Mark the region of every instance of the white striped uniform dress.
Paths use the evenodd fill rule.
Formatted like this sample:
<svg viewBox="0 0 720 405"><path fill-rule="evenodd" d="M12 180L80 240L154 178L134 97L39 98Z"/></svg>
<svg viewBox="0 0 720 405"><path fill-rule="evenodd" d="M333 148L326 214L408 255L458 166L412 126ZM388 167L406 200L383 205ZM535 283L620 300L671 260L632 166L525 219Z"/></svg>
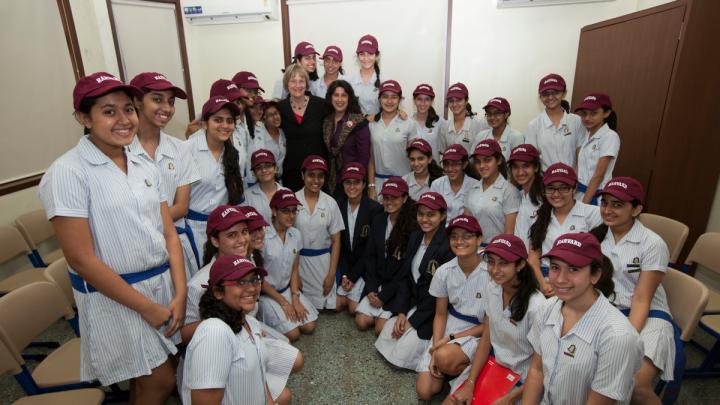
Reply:
<svg viewBox="0 0 720 405"><path fill-rule="evenodd" d="M336 290L336 294L344 297L357 303L361 300L361 296L365 285L364 278L359 277L350 291L346 291L341 286L337 286ZM350 245L352 248L354 237L354 232L360 205L357 206L354 212L352 210L349 202L347 202L347 209L348 234Z"/></svg>
<svg viewBox="0 0 720 405"><path fill-rule="evenodd" d="M302 246L302 238L300 232L294 227L287 229L284 243L273 226L265 228L265 235L263 253L264 267L268 273L263 283L268 283L280 293L288 302L292 304L292 294L290 286L292 266ZM307 319L303 321L292 321L288 320L280 304L268 295L260 295L260 314L263 322L282 333L286 333L300 326L317 320L318 313L313 304L301 293L299 297L302 304L308 312Z"/></svg>
<svg viewBox="0 0 720 405"><path fill-rule="evenodd" d="M525 142L531 144L537 148L540 153L541 168L543 172L552 164L560 162L564 163L572 167L576 167L576 150L581 147L584 141L587 137L587 131L583 125L580 117L574 114L565 112L557 128L553 125L546 111L544 111L530 122L525 134Z"/></svg>
<svg viewBox="0 0 720 405"><path fill-rule="evenodd" d="M363 115L374 115L380 112L380 106L378 89L375 85L375 83L378 78L376 73L374 73L367 83L363 82L359 69L345 79L352 85L352 86L359 103ZM379 82L382 83L383 79L381 75Z"/></svg>
<svg viewBox="0 0 720 405"><path fill-rule="evenodd" d="M598 190L602 189L605 185L613 176L613 172L615 164L619 155L620 145L620 140L619 135L605 124L598 129L594 135L590 136L588 132L584 138L578 156L578 181L584 185L587 186L595 172L600 158L605 157L612 157L606 169L601 182L598 186ZM578 190L575 195L575 199L582 200L584 193Z"/></svg>
<svg viewBox="0 0 720 405"><path fill-rule="evenodd" d="M478 142L477 137L480 132L489 128L488 124L485 120L475 115L470 117L466 116L464 120L461 130L455 130L454 117L449 118L446 122L446 129L442 133L443 135L440 140L439 148L439 152L442 153L452 144L461 144L467 151L470 156L473 152L472 146Z"/></svg>
<svg viewBox="0 0 720 405"><path fill-rule="evenodd" d="M407 173L411 170L407 156L406 148L408 143L415 135L415 129L413 121L401 119L397 113L396 115L387 126L382 119L369 124L371 136L371 144L375 168L375 178L376 190L380 190L385 181L391 176L401 176Z"/></svg>
<svg viewBox="0 0 720 405"><path fill-rule="evenodd" d="M269 224L272 219L272 210L269 205L270 201L261 189L259 184L256 184L245 190L244 194L245 200L244 205L249 205L256 209ZM276 192L281 189L286 189L276 182Z"/></svg>
<svg viewBox="0 0 720 405"><path fill-rule="evenodd" d="M580 202L576 200L573 207L565 219L564 223L560 224L555 215L554 210L551 214L551 219L547 229L546 236L542 245L542 254L547 253L552 247L555 240L562 234L569 233L588 232L603 222L598 207ZM540 264L547 269L550 264L549 258L543 258Z"/></svg>
<svg viewBox="0 0 720 405"><path fill-rule="evenodd" d="M507 125L506 126L498 142L506 162L514 148L526 142L523 134ZM479 142L486 139L491 139L495 140L491 127L478 133L475 142L472 146L473 151Z"/></svg>
<svg viewBox="0 0 720 405"><path fill-rule="evenodd" d="M601 244L602 251L612 262L614 270L613 279L615 286L615 296L613 303L620 309L631 309L633 295L641 274L648 271L666 272L669 259L669 254L667 246L661 237L643 225L639 220L635 220L633 227L621 240L616 243L610 230ZM648 317L640 335L644 345L644 356L649 358L656 367L662 370L661 378L666 381L672 381L674 377L674 364L676 352L673 327L670 323L663 319ZM661 283L657 288L651 302L650 310L659 310L670 314L665 291Z"/></svg>
<svg viewBox="0 0 720 405"><path fill-rule="evenodd" d="M265 149L271 151L276 161L276 179L282 176L283 163L287 152L285 132L280 128L278 129L279 133L279 138L277 143L268 132L264 124L255 128L254 138L251 142L250 149L248 152L248 156L252 156L252 153L260 149ZM248 165L248 176L255 177L251 169Z"/></svg>
<svg viewBox="0 0 720 405"><path fill-rule="evenodd" d="M328 249L327 253L317 254L311 253L305 254L301 250L300 265L300 275L303 285L303 293L313 304L318 309L336 309L336 288L331 288L328 295L323 295L323 281L329 273L331 256L332 235L345 229L341 213L336 201L321 190L314 212L310 213L304 193L306 191L302 188L294 194L302 205L297 207L298 209L295 225L302 235L303 249L311 249L309 252Z"/></svg>
<svg viewBox="0 0 720 405"><path fill-rule="evenodd" d="M191 396L192 390L209 389L224 389L224 395L221 403L225 405L248 404L267 404L266 391L266 372L268 355L263 341L260 325L253 317L246 317L251 333L244 326L239 333L235 334L228 324L217 318L212 318L202 321L196 330L186 352L183 374L185 375L181 391L183 404L192 404Z"/></svg>
<svg viewBox="0 0 720 405"><path fill-rule="evenodd" d="M184 143L180 140L161 131L159 143L155 152L155 160L151 157L142 146L137 136L133 140L129 148L132 152L153 162L159 170L161 175L161 188L168 199L168 208L173 206L177 188L188 185L200 180L200 176L197 168ZM183 232L178 234L183 250L185 261L186 278L189 279L199 268L187 234ZM184 229L186 225L184 218L179 218L175 223L176 228Z"/></svg>
<svg viewBox="0 0 720 405"><path fill-rule="evenodd" d="M445 150L440 148L441 142L445 136L445 132L448 128L446 119L438 116L438 120L429 129L424 123L419 123L415 118L415 113L410 120L415 123L416 134L410 137L410 139L420 138L426 140L430 145L432 149L432 158L439 164L441 161L441 153Z"/></svg>
<svg viewBox="0 0 720 405"><path fill-rule="evenodd" d="M260 325L266 336L262 337L267 353L267 366L266 379L272 398L276 400L285 387L299 352L294 346L290 345L286 338L280 333L258 321L253 316L247 315L247 320L252 319ZM186 302L186 312L185 325L201 321L199 310L199 300L206 290L202 285L207 284L211 267L215 257L210 262L196 273L188 282L188 294ZM177 387L183 387L183 369L184 360L180 359L177 372Z"/></svg>
<svg viewBox="0 0 720 405"><path fill-rule="evenodd" d="M222 155L216 160L208 146L205 130L199 130L186 141L186 147L193 158L200 174L201 180L192 185L189 206L189 210L202 214L207 215L218 206L228 202L228 192L225 183ZM190 219L192 213L189 212L187 222L191 228L201 261L204 253L204 245L207 239L206 232L207 220L203 221Z"/></svg>
<svg viewBox="0 0 720 405"><path fill-rule="evenodd" d="M494 183L485 189L482 181L479 181L478 186L470 190L465 197L465 206L478 221L481 227L483 234L483 239L488 241L498 234L505 233L506 215L517 213L520 205L520 192L499 173Z"/></svg>
<svg viewBox="0 0 720 405"><path fill-rule="evenodd" d="M84 135L75 147L56 160L43 176L39 188L39 195L48 219L56 217L86 218L92 236L94 254L117 274L135 273L157 267L168 261L168 256L159 205L167 200L160 187L161 176L155 165L127 151L127 175ZM168 355L176 353L175 342L179 342L179 334L174 335L172 340L164 337L165 327L156 330L143 319L140 314L98 292L83 293L73 290L79 313L79 322L81 334L80 377L82 381L99 380L103 386L145 375L168 360ZM131 285L140 293L162 306L167 306L175 295L169 270L159 275Z"/></svg>
<svg viewBox="0 0 720 405"><path fill-rule="evenodd" d="M518 237L529 247L529 234L530 228L535 221L537 216L537 212L540 206L541 200L537 205L533 204L529 193L525 193L525 190L520 190L520 203L516 219L514 235ZM538 199L542 199L541 195Z"/></svg>
<svg viewBox="0 0 720 405"><path fill-rule="evenodd" d="M429 290L430 294L438 298L448 298L449 304L454 310L463 315L476 317L481 323L484 319L485 309L485 298L487 287L491 281L483 261L467 277L460 267L457 258L453 258L452 260L440 266L433 277ZM460 333L477 325L448 313L444 336ZM451 341L451 343L459 344L467 358L472 361L478 342L478 337L466 336ZM418 366L421 371L429 371L429 365L431 358L430 352L426 351ZM451 392L455 391L464 380L456 378L451 381Z"/></svg>
<svg viewBox="0 0 720 405"><path fill-rule="evenodd" d="M463 183L460 189L457 193L453 192L450 181L446 175L434 180L430 186L430 190L441 194L445 200L448 206L447 213L447 218L453 218L463 213L465 206L467 196L475 189L481 187L481 183L477 180L469 176L464 175Z"/></svg>
<svg viewBox="0 0 720 405"><path fill-rule="evenodd" d="M637 333L625 316L616 309L601 293L592 306L565 335L561 336L563 321L561 310L563 302L556 297L550 298L542 305L532 326L528 338L534 350L542 359L544 392L541 404L573 405L586 403L591 390L622 403L628 403L633 389L633 376L641 366L643 346Z"/></svg>
<svg viewBox="0 0 720 405"><path fill-rule="evenodd" d="M423 185L420 185L415 177L415 173L412 171L402 176L408 185L408 193L411 198L416 202L423 193L430 191L430 178L429 173Z"/></svg>

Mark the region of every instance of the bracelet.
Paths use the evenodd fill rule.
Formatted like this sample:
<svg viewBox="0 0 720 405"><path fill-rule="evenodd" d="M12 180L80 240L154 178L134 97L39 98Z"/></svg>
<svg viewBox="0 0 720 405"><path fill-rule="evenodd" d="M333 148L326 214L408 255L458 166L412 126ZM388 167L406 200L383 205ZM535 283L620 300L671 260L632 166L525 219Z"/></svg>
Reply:
<svg viewBox="0 0 720 405"><path fill-rule="evenodd" d="M299 296L301 295L301 292L299 291L295 291L291 293L292 295Z"/></svg>
<svg viewBox="0 0 720 405"><path fill-rule="evenodd" d="M464 381L466 382L464 383L469 384L474 386L474 381L473 381L469 378Z"/></svg>

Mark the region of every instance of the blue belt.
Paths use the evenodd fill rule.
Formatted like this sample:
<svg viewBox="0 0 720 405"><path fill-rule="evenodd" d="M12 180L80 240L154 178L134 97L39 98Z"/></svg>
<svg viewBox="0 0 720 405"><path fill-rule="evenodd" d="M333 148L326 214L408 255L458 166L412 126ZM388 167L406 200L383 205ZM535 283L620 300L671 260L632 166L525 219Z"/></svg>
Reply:
<svg viewBox="0 0 720 405"><path fill-rule="evenodd" d="M456 318L473 324L477 325L481 324L481 322L477 317L466 315L460 313L450 304L448 308L449 313Z"/></svg>
<svg viewBox="0 0 720 405"><path fill-rule="evenodd" d="M190 227L185 220L185 228L176 226L176 231L179 235L183 234L187 234L190 245L197 264L198 268L200 268L200 260L199 253L191 227Z"/></svg>
<svg viewBox="0 0 720 405"><path fill-rule="evenodd" d="M203 222L207 222L209 217L209 215L205 214L192 210L189 209L187 213L186 218L191 220Z"/></svg>
<svg viewBox="0 0 720 405"><path fill-rule="evenodd" d="M686 364L686 357L684 351L684 345L680 338L681 330L666 311L650 309L648 313L648 318L655 318L662 319L670 323L673 327L675 348L674 371L673 370L674 379L668 383L663 395L662 400L663 404L673 404L679 395L680 388ZM626 316L630 315L630 308L619 310Z"/></svg>
<svg viewBox="0 0 720 405"><path fill-rule="evenodd" d="M393 175L389 175L377 173L375 173L375 177L377 178L386 179L390 179L388 178L393 177Z"/></svg>
<svg viewBox="0 0 720 405"><path fill-rule="evenodd" d="M159 266L146 270L138 272L123 274L118 275L129 284L134 284L151 278L166 272L169 268L169 263L167 262ZM96 292L97 289L85 281L80 275L70 272L68 272L70 276L71 286L77 291L81 293L87 293Z"/></svg>
<svg viewBox="0 0 720 405"><path fill-rule="evenodd" d="M547 266L541 266L541 272L543 276L544 277L548 277L549 271L549 267Z"/></svg>
<svg viewBox="0 0 720 405"><path fill-rule="evenodd" d="M281 294L287 290L289 287L290 289L290 283L288 283L288 285L283 288L277 290L277 292Z"/></svg>
<svg viewBox="0 0 720 405"><path fill-rule="evenodd" d="M584 184L580 182L577 183L577 188L579 192L586 193L587 191L587 185ZM598 204L598 197L594 195L590 202L591 205L593 205L597 206Z"/></svg>
<svg viewBox="0 0 720 405"><path fill-rule="evenodd" d="M299 255L309 257L320 256L331 252L331 248L316 249L312 249L304 248L299 251Z"/></svg>

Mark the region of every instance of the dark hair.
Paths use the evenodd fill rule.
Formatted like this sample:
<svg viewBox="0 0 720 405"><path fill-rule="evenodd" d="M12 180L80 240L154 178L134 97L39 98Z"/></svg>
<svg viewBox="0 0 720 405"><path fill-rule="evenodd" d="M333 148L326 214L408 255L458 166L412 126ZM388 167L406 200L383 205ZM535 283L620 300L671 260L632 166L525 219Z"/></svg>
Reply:
<svg viewBox="0 0 720 405"><path fill-rule="evenodd" d="M414 231L419 228L417 222L417 209L414 201L410 196L406 194L407 198L400 210L395 224L386 242L386 253L388 257L395 256L398 252L402 254L405 252L410 235Z"/></svg>
<svg viewBox="0 0 720 405"><path fill-rule="evenodd" d="M375 89L379 89L381 83L380 80L380 69L379 65L378 60L380 56L380 52L378 49L376 52L376 59L374 64L374 68L376 75L376 79L374 83Z"/></svg>
<svg viewBox="0 0 720 405"><path fill-rule="evenodd" d="M351 84L344 80L340 79L332 82L328 87L325 97L326 114L330 114L334 112L334 109L332 105L332 95L338 87L343 88L348 95L348 101L347 112L351 113L362 114L358 99Z"/></svg>
<svg viewBox="0 0 720 405"><path fill-rule="evenodd" d="M279 107L277 102L273 101L269 101L268 103L267 101L263 112L263 122L266 117L266 113L269 108L275 108L279 113Z"/></svg>
<svg viewBox="0 0 720 405"><path fill-rule="evenodd" d="M561 108L567 113L571 112L570 111L570 105L568 101L563 99L560 103Z"/></svg>
<svg viewBox="0 0 720 405"><path fill-rule="evenodd" d="M511 312L511 319L516 322L520 322L526 314L531 296L540 288L537 280L529 263L525 260L523 268L519 270L517 274L518 284L516 285L517 290L510 300L509 304ZM514 263L517 263L523 259L520 259Z"/></svg>
<svg viewBox="0 0 720 405"><path fill-rule="evenodd" d="M537 211L536 221L531 226L529 232L530 246L532 249L540 251L547 234L547 229L551 220L552 207L543 194L542 197L542 202Z"/></svg>
<svg viewBox="0 0 720 405"><path fill-rule="evenodd" d="M466 104L466 115L467 117L471 117L476 115L478 114L472 111L472 107L469 101L470 100L466 98L468 101Z"/></svg>
<svg viewBox="0 0 720 405"><path fill-rule="evenodd" d="M491 156L495 158L498 163L498 170L501 175L506 179L508 178L507 165L504 155L502 153L496 152ZM473 166L474 164L476 162L473 162Z"/></svg>
<svg viewBox="0 0 720 405"><path fill-rule="evenodd" d="M606 118L604 119L604 123L608 125L608 127L614 131L617 129L617 115L615 111L609 108L605 107L603 107L603 111L606 112L610 111L610 115Z"/></svg>
<svg viewBox="0 0 720 405"><path fill-rule="evenodd" d="M250 111L250 108L245 108L243 112L243 113L245 117L245 122L251 139L254 139L255 126L255 122Z"/></svg>
<svg viewBox="0 0 720 405"><path fill-rule="evenodd" d="M219 233L216 229L207 240L204 245L204 252L202 260L203 267L207 265L212 261L212 258L216 256L219 252L218 248L213 245L211 239L214 238L219 238Z"/></svg>
<svg viewBox="0 0 720 405"><path fill-rule="evenodd" d="M250 256L257 267L263 267L264 263L264 260L262 256L262 251L261 251L257 249L253 249Z"/></svg>
<svg viewBox="0 0 720 405"><path fill-rule="evenodd" d="M590 231L601 243L605 238L610 228L604 223L597 226ZM634 208L640 205L640 201L634 198L631 202L632 207ZM638 219L633 219L636 220Z"/></svg>
<svg viewBox="0 0 720 405"><path fill-rule="evenodd" d="M439 121L439 117L436 111L432 105L429 108L427 117L425 123L426 128L432 128L437 121ZM434 97L431 97L431 102L434 101ZM416 96L412 97L416 99Z"/></svg>
<svg viewBox="0 0 720 405"><path fill-rule="evenodd" d="M601 270L601 277L595 285L594 288L598 289L602 294L610 300L613 301L615 297L613 275L614 269L611 260L603 254L603 258L601 263L594 260L593 261L590 266L591 274Z"/></svg>
<svg viewBox="0 0 720 405"><path fill-rule="evenodd" d="M317 67L316 70L312 72L307 72L310 79L310 81L314 81L318 79L319 77L318 73L317 72ZM303 56L304 55L298 54L293 57L292 63L294 63L301 64L301 60ZM309 89L309 82L308 84L308 91Z"/></svg>
<svg viewBox="0 0 720 405"><path fill-rule="evenodd" d="M430 162L428 164L428 172L429 174L428 185L432 183L435 180L443 176L444 172L443 170L433 158L431 153L427 153L423 152L416 148L412 148L406 152L409 159L409 157L411 150L417 150L422 153L429 158L430 158Z"/></svg>
<svg viewBox="0 0 720 405"><path fill-rule="evenodd" d="M229 307L222 301L217 299L214 295L214 291L224 292L224 286L219 285L217 286L208 288L201 296L198 306L201 319L218 318L227 324L235 334L239 333L242 329L244 322L244 316L242 311L237 311Z"/></svg>
<svg viewBox="0 0 720 405"><path fill-rule="evenodd" d="M242 201L244 192L242 174L239 167L239 153L233 144L231 135L224 143L224 149L222 161L225 185L228 192L228 205L239 205ZM206 114L202 116L202 120L207 122L212 114Z"/></svg>
<svg viewBox="0 0 720 405"><path fill-rule="evenodd" d="M529 196L531 201L533 205L537 206L543 202L543 175L541 170L538 169L541 167L540 158L536 158L531 161L527 162L534 166L536 171L534 175L533 181L530 187L529 192ZM511 170L512 168L512 163L507 163Z"/></svg>
<svg viewBox="0 0 720 405"><path fill-rule="evenodd" d="M126 89L121 89L119 90L112 90L106 93L96 96L92 96L84 97L81 101L77 110L77 111L89 116L91 109L97 102L99 98L111 93L120 91L126 94L133 104L134 107L135 96ZM83 135L88 135L92 132L87 127L83 126Z"/></svg>

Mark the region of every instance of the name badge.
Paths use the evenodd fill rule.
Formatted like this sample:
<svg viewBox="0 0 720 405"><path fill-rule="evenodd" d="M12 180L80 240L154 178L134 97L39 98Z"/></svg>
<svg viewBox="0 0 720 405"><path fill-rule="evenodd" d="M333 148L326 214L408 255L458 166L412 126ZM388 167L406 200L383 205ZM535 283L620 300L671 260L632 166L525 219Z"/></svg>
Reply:
<svg viewBox="0 0 720 405"><path fill-rule="evenodd" d="M482 297L481 292L477 292L476 295L476 299L481 299Z"/></svg>
<svg viewBox="0 0 720 405"><path fill-rule="evenodd" d="M576 351L576 347L575 345L571 345L562 353L565 355L569 357L574 358L574 356Z"/></svg>

